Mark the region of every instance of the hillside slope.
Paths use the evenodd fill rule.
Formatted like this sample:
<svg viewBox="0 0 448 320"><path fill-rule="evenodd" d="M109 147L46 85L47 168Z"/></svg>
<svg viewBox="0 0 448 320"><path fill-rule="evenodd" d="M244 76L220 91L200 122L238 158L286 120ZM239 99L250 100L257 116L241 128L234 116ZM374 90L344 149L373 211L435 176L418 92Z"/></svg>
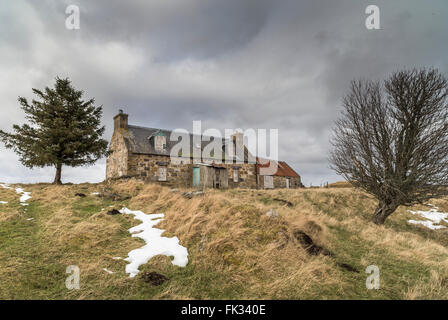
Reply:
<svg viewBox="0 0 448 320"><path fill-rule="evenodd" d="M208 190L202 195L195 195L190 199L182 194L185 190L174 190L156 185L148 185L131 180L126 182L110 184L88 184L55 186L46 184L20 185L25 191L32 193L27 206L22 205L15 190L0 188L0 205L0 299L423 299L448 299L448 229L431 230L423 226L408 224L407 219L418 219L404 208L400 208L382 227L368 222L376 202L363 192L351 188L282 190ZM123 214L107 215L106 211L124 207L149 213L165 213L165 219L155 226L165 230L164 237L178 236L181 245L188 249L188 265L184 268L173 266L167 256L157 256L141 267L140 272L134 279L125 273L126 262L116 257L126 258L129 251L144 246L143 240L131 237L128 229L140 223L131 216ZM70 265L80 266L80 290L69 290L65 287L66 269ZM380 290L367 290L365 284L367 276L365 270L368 265L377 265L380 270ZM147 283L142 275L149 271L154 271L169 278L163 284L156 286ZM441 210L448 211L448 200L434 200ZM315 243L307 247L305 234ZM275 211L272 216L265 215L271 209Z"/></svg>

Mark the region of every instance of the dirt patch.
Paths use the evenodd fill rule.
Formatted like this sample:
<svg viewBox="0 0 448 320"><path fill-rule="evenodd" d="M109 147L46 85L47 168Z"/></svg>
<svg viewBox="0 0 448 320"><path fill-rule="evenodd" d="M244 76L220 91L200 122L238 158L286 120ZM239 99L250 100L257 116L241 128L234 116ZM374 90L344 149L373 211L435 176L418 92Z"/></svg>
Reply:
<svg viewBox="0 0 448 320"><path fill-rule="evenodd" d="M287 200L278 198L275 198L272 200L283 203L284 204L289 207L293 207L294 204L291 202Z"/></svg>
<svg viewBox="0 0 448 320"><path fill-rule="evenodd" d="M308 254L313 255L317 255L322 254L328 256L333 256L335 255L328 250L323 247L316 244L314 242L310 236L309 236L304 232L300 230L294 230L293 234L295 238L306 251Z"/></svg>
<svg viewBox="0 0 448 320"><path fill-rule="evenodd" d="M359 270L358 270L354 267L345 263L338 263L337 265L342 268L348 271L352 272L359 273Z"/></svg>
<svg viewBox="0 0 448 320"><path fill-rule="evenodd" d="M154 286L158 286L169 280L170 279L165 276L156 272L145 272L143 273L142 273L141 277L143 281L150 284Z"/></svg>
<svg viewBox="0 0 448 320"><path fill-rule="evenodd" d="M293 233L296 239L306 251L309 255L318 255L320 254L334 258L336 256L332 252L321 246L315 244L311 237L304 232L300 230L295 230ZM359 273L359 270L349 264L337 262L336 264L347 271L352 272Z"/></svg>
<svg viewBox="0 0 448 320"><path fill-rule="evenodd" d="M121 214L121 212L116 209L111 209L113 210L110 210L106 213L109 215L114 215Z"/></svg>

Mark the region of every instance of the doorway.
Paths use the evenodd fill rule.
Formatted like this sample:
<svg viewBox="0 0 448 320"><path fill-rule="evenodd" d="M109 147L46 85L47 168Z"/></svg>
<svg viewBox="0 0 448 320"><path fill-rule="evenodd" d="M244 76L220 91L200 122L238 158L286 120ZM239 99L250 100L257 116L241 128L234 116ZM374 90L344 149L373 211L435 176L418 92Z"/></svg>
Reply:
<svg viewBox="0 0 448 320"><path fill-rule="evenodd" d="M193 167L193 187L199 187L200 185L200 168L198 167Z"/></svg>

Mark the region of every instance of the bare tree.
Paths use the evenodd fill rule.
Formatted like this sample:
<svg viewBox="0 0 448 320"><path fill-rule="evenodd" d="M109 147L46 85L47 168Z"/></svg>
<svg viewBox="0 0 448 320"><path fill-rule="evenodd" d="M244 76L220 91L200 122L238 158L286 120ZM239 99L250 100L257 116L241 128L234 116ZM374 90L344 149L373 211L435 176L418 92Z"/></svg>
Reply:
<svg viewBox="0 0 448 320"><path fill-rule="evenodd" d="M353 81L349 93L344 99L342 116L337 120L331 141L333 148L330 157L331 168L355 186L375 196L379 202L372 218L374 223L381 224L401 205L411 205L447 194L448 170L448 81L437 69L415 69L395 72L383 83L364 80Z"/></svg>

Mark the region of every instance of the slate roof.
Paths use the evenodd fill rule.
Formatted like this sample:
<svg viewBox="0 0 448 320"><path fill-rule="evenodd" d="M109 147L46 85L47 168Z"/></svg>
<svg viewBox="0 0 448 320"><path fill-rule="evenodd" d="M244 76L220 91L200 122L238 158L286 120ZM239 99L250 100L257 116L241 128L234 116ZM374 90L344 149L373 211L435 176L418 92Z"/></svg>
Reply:
<svg viewBox="0 0 448 320"><path fill-rule="evenodd" d="M160 155L164 155L169 156L172 149L183 137L179 137L177 141L171 141L170 137L173 131L169 130L155 128L143 127L128 125L128 129L129 135L127 136L129 145L132 152L138 154ZM166 135L166 149L161 151L155 150L154 143L150 141L150 138L157 135ZM212 142L216 138L211 137L210 141L202 141L200 135L198 140L202 142L199 147L203 150L208 144ZM189 156L193 155L193 134L189 133L188 135L190 140L190 155L182 155L185 156ZM229 142L225 139L221 138L223 146Z"/></svg>

